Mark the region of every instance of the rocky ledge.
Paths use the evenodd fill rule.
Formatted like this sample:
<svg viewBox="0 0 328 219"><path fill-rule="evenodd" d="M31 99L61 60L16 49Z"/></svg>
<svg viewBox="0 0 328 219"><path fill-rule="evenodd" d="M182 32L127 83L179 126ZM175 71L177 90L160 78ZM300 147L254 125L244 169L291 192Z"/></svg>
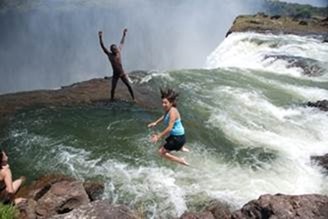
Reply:
<svg viewBox="0 0 328 219"><path fill-rule="evenodd" d="M39 90L26 92L22 92L0 95L0 130L2 130L6 125L7 120L9 116L14 114L18 110L39 107L66 106L98 104L110 104L109 100L110 98L110 88L111 78L99 78L97 79L93 79L86 81L73 84L68 86L64 86L59 89L53 90ZM160 106L159 103L159 93L152 93L151 90L142 83L138 83L145 74L148 74L145 72L139 71L137 72L131 72L129 76L133 82L133 88L136 98L136 104L145 108L152 108ZM119 101L130 101L131 99L127 89L123 83L119 82L116 89L115 98Z"/></svg>
<svg viewBox="0 0 328 219"><path fill-rule="evenodd" d="M263 13L259 13L255 15L246 15L238 16L233 23L232 27L229 30L226 35L227 37L230 33L237 32L246 32L248 31L262 33L285 34L308 35L321 35L324 37L323 41L327 43L328 37L328 17L324 18L325 17L300 18L285 16L275 15L277 16L269 16Z"/></svg>
<svg viewBox="0 0 328 219"><path fill-rule="evenodd" d="M101 200L102 194L104 190L104 185L100 182L82 182L66 176L58 175L51 175L42 177L27 187L23 187L16 196L25 197L27 201L18 205L19 214L18 218L28 219L65 218L111 218L134 219L140 218L138 214L123 205L119 205L111 204L109 200Z"/></svg>
<svg viewBox="0 0 328 219"><path fill-rule="evenodd" d="M110 200L101 200L104 189L103 183L99 182L82 182L67 176L57 175L50 175L42 177L30 185L21 189L17 195L21 197L25 197L28 201L17 206L20 213L19 218L26 219L41 219L50 218L54 219L85 218L93 218L97 219L108 218L136 219L145 217L144 213L139 211L133 210L124 205L113 204ZM203 211L195 213L193 212L186 212L178 218L182 219L254 219L283 218L290 219L294 218L303 219L321 219L328 218L328 196L314 194L308 195L285 195L281 194L271 195L268 194L260 196L258 200L253 200L246 204L239 210L232 212L227 204L217 200L213 200Z"/></svg>

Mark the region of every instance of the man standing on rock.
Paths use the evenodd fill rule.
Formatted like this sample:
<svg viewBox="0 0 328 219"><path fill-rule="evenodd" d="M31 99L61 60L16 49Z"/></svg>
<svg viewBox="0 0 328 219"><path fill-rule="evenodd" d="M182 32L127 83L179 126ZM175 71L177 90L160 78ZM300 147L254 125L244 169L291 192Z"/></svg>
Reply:
<svg viewBox="0 0 328 219"><path fill-rule="evenodd" d="M121 58L121 51L123 47L124 42L127 31L126 27L123 31L123 35L118 48L114 43L110 47L110 51L104 46L102 38L102 31L98 32L100 44L105 54L107 55L112 67L113 71L112 81L111 94L111 101L114 100L115 89L118 81L120 78L127 87L134 102L135 101L134 94L130 84L128 78L123 69Z"/></svg>

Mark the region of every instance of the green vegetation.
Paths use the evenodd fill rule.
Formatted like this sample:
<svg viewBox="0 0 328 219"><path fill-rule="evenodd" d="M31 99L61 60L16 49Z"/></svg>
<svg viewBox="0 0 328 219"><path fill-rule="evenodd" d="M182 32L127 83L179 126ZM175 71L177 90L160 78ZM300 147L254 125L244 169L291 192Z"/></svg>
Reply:
<svg viewBox="0 0 328 219"><path fill-rule="evenodd" d="M16 215L17 217L18 212L16 208L14 206L10 205L5 205L1 203L0 204L0 219L11 219L15 218Z"/></svg>
<svg viewBox="0 0 328 219"><path fill-rule="evenodd" d="M270 15L274 15L291 16L297 18L309 18L315 16L323 17L327 17L328 13L328 7L322 8L318 7L314 7L310 5L306 5L294 3L289 3L283 2L276 0L266 0L265 3L265 8L268 9L264 12Z"/></svg>

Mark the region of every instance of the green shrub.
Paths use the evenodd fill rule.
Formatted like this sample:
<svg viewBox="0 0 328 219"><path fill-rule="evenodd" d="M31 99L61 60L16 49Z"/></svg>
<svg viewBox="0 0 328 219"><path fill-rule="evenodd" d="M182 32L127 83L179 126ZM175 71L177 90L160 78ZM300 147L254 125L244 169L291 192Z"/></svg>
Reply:
<svg viewBox="0 0 328 219"><path fill-rule="evenodd" d="M1 202L0 204L0 219L11 219L16 218L14 217L18 215L18 212L16 208L12 205L3 205Z"/></svg>

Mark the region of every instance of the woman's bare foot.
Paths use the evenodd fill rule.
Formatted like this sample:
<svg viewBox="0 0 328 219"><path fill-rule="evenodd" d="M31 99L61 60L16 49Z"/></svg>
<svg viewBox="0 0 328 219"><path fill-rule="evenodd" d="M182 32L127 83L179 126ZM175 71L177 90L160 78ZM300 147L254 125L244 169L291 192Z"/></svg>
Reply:
<svg viewBox="0 0 328 219"><path fill-rule="evenodd" d="M179 158L181 159L181 164L184 165L189 166L189 163L184 159L186 158L181 157L183 158Z"/></svg>
<svg viewBox="0 0 328 219"><path fill-rule="evenodd" d="M25 198L16 198L14 201L15 205L22 204L27 202L27 199Z"/></svg>
<svg viewBox="0 0 328 219"><path fill-rule="evenodd" d="M183 146L181 149L182 152L188 152L191 151L187 148Z"/></svg>

